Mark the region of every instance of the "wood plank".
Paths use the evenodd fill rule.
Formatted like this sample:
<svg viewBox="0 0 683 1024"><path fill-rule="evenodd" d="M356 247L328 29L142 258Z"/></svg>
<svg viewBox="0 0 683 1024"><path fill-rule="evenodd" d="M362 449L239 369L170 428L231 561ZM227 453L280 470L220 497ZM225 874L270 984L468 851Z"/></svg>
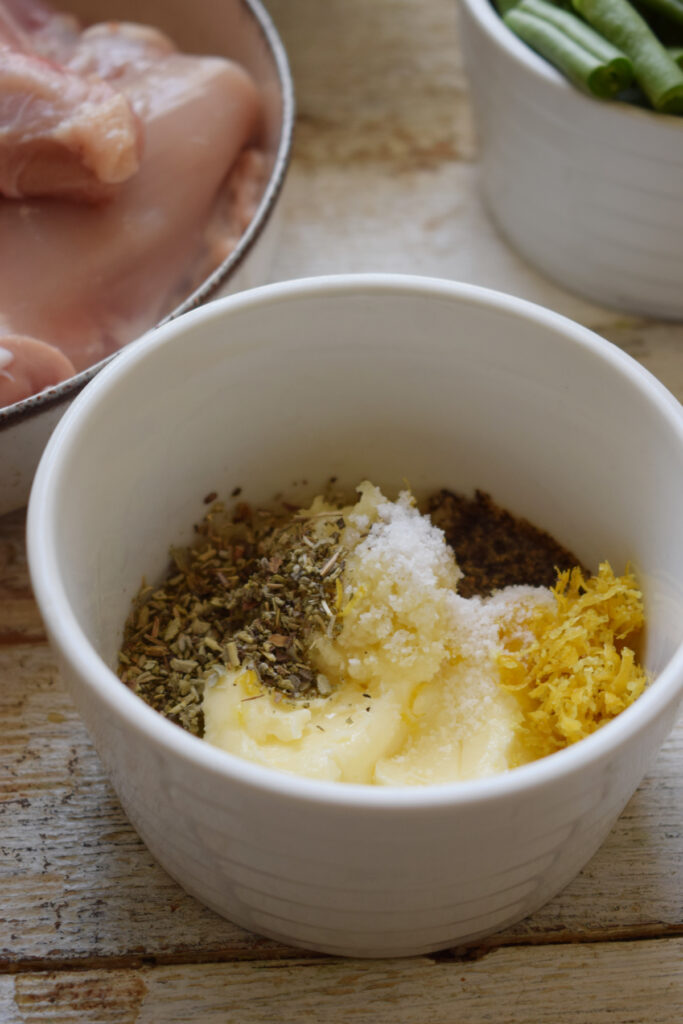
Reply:
<svg viewBox="0 0 683 1024"><path fill-rule="evenodd" d="M0 517L0 585L2 594L10 594L14 592L22 593L28 586L28 575L26 561L25 538L25 513L21 510Z"/></svg>
<svg viewBox="0 0 683 1024"><path fill-rule="evenodd" d="M276 280L315 274L347 272L399 272L438 276L485 285L528 298L584 322L615 323L625 318L560 289L534 270L500 239L479 198L475 134L452 0L430 0L429 4L406 0L328 0L323 7L315 0L269 0L268 6L288 50L297 96L297 125L292 165L284 196L282 238L270 278Z"/></svg>
<svg viewBox="0 0 683 1024"><path fill-rule="evenodd" d="M0 931L0 968L67 962L73 958L97 965L112 957L172 959L200 956L245 958L290 955L284 948L250 934L208 911L187 895L158 867L125 818L84 729L60 681L46 646L0 647L0 828L2 904ZM604 846L573 884L533 917L479 945L581 940L683 933L683 772L683 726L681 722Z"/></svg>
<svg viewBox="0 0 683 1024"><path fill-rule="evenodd" d="M432 0L427 4L404 0L327 0L323 6L316 0L269 0L268 6L289 53L297 96L297 129L294 158L301 164L323 168L375 163L389 164L396 173L456 160L471 160L475 152L474 134L461 55L458 50L455 6L448 0Z"/></svg>
<svg viewBox="0 0 683 1024"><path fill-rule="evenodd" d="M45 640L45 635L41 618L32 596L26 558L25 535L25 513L21 510L0 518L0 644L18 643Z"/></svg>
<svg viewBox="0 0 683 1024"><path fill-rule="evenodd" d="M343 166L311 164L295 155L284 198L282 235L270 278L274 280L321 274L372 272L416 274L468 282L511 293L551 308L582 323L598 324L606 328L625 318L567 292L538 274L512 249L503 244L484 207L479 194L477 166L448 159L429 169L399 169L392 162L372 164L352 163Z"/></svg>
<svg viewBox="0 0 683 1024"><path fill-rule="evenodd" d="M475 962L451 961L435 958L376 961L337 960L198 965L121 970L23 974L0 977L0 1018L7 1024L42 1024L86 1020L91 1024L182 1024L195 1020L207 1024L272 1024L351 1020L356 1024L435 1024L455 1020L473 1024L556 1024L560 1020L574 1024L673 1024L683 1016L683 979L680 972L683 939L589 945L498 950Z"/></svg>

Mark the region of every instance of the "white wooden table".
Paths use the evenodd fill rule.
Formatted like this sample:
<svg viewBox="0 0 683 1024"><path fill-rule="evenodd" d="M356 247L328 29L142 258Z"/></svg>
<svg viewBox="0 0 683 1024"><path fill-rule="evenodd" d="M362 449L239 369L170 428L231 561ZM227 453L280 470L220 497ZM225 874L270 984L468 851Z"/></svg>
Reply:
<svg viewBox="0 0 683 1024"><path fill-rule="evenodd" d="M672 1024L683 1019L683 722L670 738L603 848L567 890L532 918L471 948L403 961L350 961L303 954L245 932L194 902L156 865L125 818L56 672L27 579L22 514L0 519L0 1024L76 1021L92 1024L339 1021L484 1024ZM273 279L345 271L401 271L463 279L517 293L570 315L621 345L683 399L683 326L636 320L589 304L543 279L505 246L486 218L476 193L476 146L460 59L453 0L268 0L291 55L299 106L295 154L284 198L284 227Z"/></svg>

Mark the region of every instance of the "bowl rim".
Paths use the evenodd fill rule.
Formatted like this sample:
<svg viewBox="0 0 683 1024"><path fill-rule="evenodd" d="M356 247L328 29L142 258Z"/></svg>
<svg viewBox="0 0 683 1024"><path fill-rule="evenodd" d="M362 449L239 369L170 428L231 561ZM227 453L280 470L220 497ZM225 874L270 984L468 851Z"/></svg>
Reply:
<svg viewBox="0 0 683 1024"><path fill-rule="evenodd" d="M460 0L461 6L466 7L482 32L513 61L524 67L530 77L535 77L545 89L551 88L564 95L568 102L576 101L577 109L590 109L606 108L610 118L618 117L648 125L663 124L675 131L683 131L683 117L654 111L616 100L603 100L584 93L570 82L561 72L524 42L507 27L493 5L493 0Z"/></svg>
<svg viewBox="0 0 683 1024"><path fill-rule="evenodd" d="M295 117L295 101L293 80L286 51L272 19L260 0L236 0L249 12L268 47L276 70L282 104L282 121L279 140L271 173L255 214L233 251L193 292L149 330L154 330L204 303L228 281L245 259L263 232L270 219L284 183L291 156ZM71 401L100 371L120 354L122 348L60 383L5 407L0 407L0 432L36 416L43 411ZM140 338L134 338L125 348L137 342Z"/></svg>
<svg viewBox="0 0 683 1024"><path fill-rule="evenodd" d="M428 277L386 274L348 274L300 279L267 285L218 300L149 332L98 375L64 414L48 443L35 476L28 509L27 526L28 563L35 595L54 649L86 689L92 690L111 715L145 742L199 769L256 791L280 795L296 801L380 812L401 808L414 811L489 803L537 790L614 756L616 751L683 697L683 641L658 677L638 700L602 729L577 744L545 758L490 778L412 787L384 787L309 779L259 765L214 747L163 718L128 689L100 657L84 635L69 604L58 568L55 540L60 471L75 436L87 427L89 414L103 396L115 391L139 363L177 337L193 333L194 327L266 304L340 294L413 294L484 307L545 327L610 365L647 399L656 414L664 419L683 452L683 407L656 377L612 343L558 313L517 297L474 285Z"/></svg>

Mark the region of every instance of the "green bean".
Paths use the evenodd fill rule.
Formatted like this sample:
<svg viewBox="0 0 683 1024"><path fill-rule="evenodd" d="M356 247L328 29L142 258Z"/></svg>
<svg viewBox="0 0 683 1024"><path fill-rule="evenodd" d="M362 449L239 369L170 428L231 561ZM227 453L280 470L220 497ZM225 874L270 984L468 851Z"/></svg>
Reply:
<svg viewBox="0 0 683 1024"><path fill-rule="evenodd" d="M562 31L549 22L513 7L503 17L505 24L530 46L553 64L581 89L601 98L611 98L619 91L620 85L619 80L604 62L573 40L568 38Z"/></svg>
<svg viewBox="0 0 683 1024"><path fill-rule="evenodd" d="M656 110L668 113L683 113L683 72L656 37L644 20L626 0L573 0L574 7L597 31L631 58L636 79Z"/></svg>
<svg viewBox="0 0 683 1024"><path fill-rule="evenodd" d="M626 88L634 81L633 69L630 59L621 51L609 42L584 21L569 11L563 10L545 0L520 0L517 10L542 18L562 31L569 38L599 59L612 71L619 83L620 88Z"/></svg>
<svg viewBox="0 0 683 1024"><path fill-rule="evenodd" d="M668 51L673 60L677 63L679 67L683 68L683 47L667 47Z"/></svg>

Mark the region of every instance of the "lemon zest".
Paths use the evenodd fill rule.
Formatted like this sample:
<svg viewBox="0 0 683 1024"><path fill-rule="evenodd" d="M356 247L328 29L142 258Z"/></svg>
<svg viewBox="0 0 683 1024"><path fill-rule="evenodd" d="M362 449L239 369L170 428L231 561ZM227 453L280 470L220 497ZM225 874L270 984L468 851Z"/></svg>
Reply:
<svg viewBox="0 0 683 1024"><path fill-rule="evenodd" d="M524 716L523 735L536 757L544 756L587 737L626 708L642 693L647 681L646 672L637 664L634 651L625 643L634 639L644 623L642 596L635 577L629 569L620 577L615 576L608 562L602 562L597 575L586 578L579 567L559 573L553 592L556 605L535 609L526 625L534 638L519 651L504 649L498 659L502 685L517 697Z"/></svg>

